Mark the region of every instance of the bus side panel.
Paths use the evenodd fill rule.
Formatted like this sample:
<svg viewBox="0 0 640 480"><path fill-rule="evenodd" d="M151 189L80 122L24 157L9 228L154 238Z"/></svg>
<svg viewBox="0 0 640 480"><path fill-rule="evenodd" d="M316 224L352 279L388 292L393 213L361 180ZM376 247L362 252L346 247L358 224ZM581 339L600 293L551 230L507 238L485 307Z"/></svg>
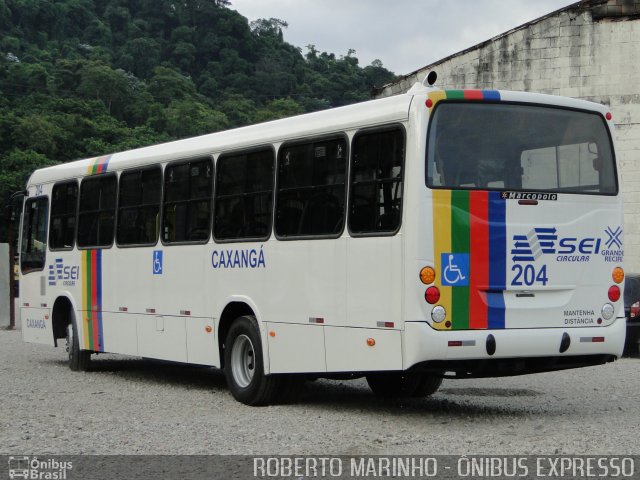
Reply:
<svg viewBox="0 0 640 480"><path fill-rule="evenodd" d="M401 233L391 237L355 238L349 238L348 260L347 303L348 325L353 327L376 328L380 322L394 322L396 328L401 329L402 273L402 238Z"/></svg>
<svg viewBox="0 0 640 480"><path fill-rule="evenodd" d="M402 370L401 330L393 330L332 327L328 326L325 329L327 368L329 372Z"/></svg>
<svg viewBox="0 0 640 480"><path fill-rule="evenodd" d="M213 318L199 318L185 317L186 333L187 355L189 363L213 366L220 366L219 351L217 345Z"/></svg>
<svg viewBox="0 0 640 480"><path fill-rule="evenodd" d="M274 333L268 335L268 342L270 369L270 373L294 373L317 372L326 372L324 327L320 325L302 325L278 323L266 323L267 330Z"/></svg>
<svg viewBox="0 0 640 480"><path fill-rule="evenodd" d="M267 297L265 305L269 307L263 309L265 320L308 325L313 319L320 319L326 325L344 325L346 321L347 292L346 287L346 265L347 245L345 237L336 239L315 239L310 241L302 240L269 242L268 252L265 248L266 268L268 275L265 291L268 297L262 293L251 297L258 299Z"/></svg>
<svg viewBox="0 0 640 480"><path fill-rule="evenodd" d="M45 344L53 346L54 344L52 322L51 323L50 309L46 308L31 308L23 307L21 310L22 332L23 341L27 342Z"/></svg>
<svg viewBox="0 0 640 480"><path fill-rule="evenodd" d="M136 319L136 315L120 313L103 312L104 351L137 356L138 354L138 343Z"/></svg>
<svg viewBox="0 0 640 480"><path fill-rule="evenodd" d="M185 331L185 317L178 317L154 315L136 315L137 320L138 351L140 356L152 358L182 362L187 362L187 347Z"/></svg>

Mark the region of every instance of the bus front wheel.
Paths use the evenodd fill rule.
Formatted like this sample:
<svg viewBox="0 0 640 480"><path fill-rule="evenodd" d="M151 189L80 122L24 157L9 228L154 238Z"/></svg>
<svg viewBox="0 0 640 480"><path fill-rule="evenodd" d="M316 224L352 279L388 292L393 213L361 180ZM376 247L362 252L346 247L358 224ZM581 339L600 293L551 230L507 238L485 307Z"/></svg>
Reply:
<svg viewBox="0 0 640 480"><path fill-rule="evenodd" d="M394 398L419 397L423 397L436 393L442 382L442 378L435 376L426 374L409 372L381 372L379 373L373 373L366 376L367 382L374 394L381 397Z"/></svg>
<svg viewBox="0 0 640 480"><path fill-rule="evenodd" d="M226 339L224 353L225 366L224 368L226 380L233 397L240 402L252 406L266 405L273 402L278 394L281 386L281 378L273 375L265 375L264 370L263 354L259 328L256 318L252 316L242 316L235 320L230 328Z"/></svg>
<svg viewBox="0 0 640 480"><path fill-rule="evenodd" d="M68 363L71 370L78 371L85 371L89 370L91 357L91 352L86 350L81 350L79 346L78 329L74 313L71 311L69 322L67 326L66 337L66 349L68 353Z"/></svg>

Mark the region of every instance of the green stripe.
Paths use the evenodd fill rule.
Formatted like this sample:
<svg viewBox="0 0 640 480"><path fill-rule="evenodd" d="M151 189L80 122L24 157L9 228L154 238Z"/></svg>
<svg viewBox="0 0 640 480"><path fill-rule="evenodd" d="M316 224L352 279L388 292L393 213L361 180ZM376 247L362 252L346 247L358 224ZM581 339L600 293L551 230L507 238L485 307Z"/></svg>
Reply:
<svg viewBox="0 0 640 480"><path fill-rule="evenodd" d="M469 206L469 191L452 191L451 198L451 219L452 241L452 253L470 253L470 229ZM469 286L464 287L452 287L452 329L469 329Z"/></svg>
<svg viewBox="0 0 640 480"><path fill-rule="evenodd" d="M92 174L96 174L97 172L99 161L99 159L96 159L92 167Z"/></svg>
<svg viewBox="0 0 640 480"><path fill-rule="evenodd" d="M446 90L446 95L447 99L460 100L464 99L464 91L462 90Z"/></svg>
<svg viewBox="0 0 640 480"><path fill-rule="evenodd" d="M86 327L89 333L89 342L88 349L93 350L94 346L93 343L93 321L92 298L91 294L92 290L92 275L91 254L91 250L85 250L84 253L86 265L86 273L85 284L87 303L86 307L87 309L87 316L88 320Z"/></svg>

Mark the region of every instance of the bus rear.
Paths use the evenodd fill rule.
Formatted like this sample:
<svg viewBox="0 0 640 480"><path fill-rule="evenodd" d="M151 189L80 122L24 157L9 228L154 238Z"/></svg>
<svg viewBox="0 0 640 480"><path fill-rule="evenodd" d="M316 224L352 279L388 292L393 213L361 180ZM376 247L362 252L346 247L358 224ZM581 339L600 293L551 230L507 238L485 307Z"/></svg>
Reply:
<svg viewBox="0 0 640 480"><path fill-rule="evenodd" d="M421 106L427 115L425 182L422 217L432 219L419 242L417 270L422 271L415 292L420 298L424 320L407 323L406 362L428 370L447 371L458 376L487 376L519 374L598 364L615 359L622 352L625 325L621 294L623 290L623 216L611 129L613 123L606 107L577 100L542 95L492 91L431 91Z"/></svg>

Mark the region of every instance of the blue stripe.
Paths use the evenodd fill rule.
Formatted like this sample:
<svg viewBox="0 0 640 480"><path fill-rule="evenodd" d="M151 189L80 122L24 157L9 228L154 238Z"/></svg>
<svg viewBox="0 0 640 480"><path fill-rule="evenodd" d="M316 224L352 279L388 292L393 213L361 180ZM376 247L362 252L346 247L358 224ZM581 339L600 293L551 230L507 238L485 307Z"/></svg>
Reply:
<svg viewBox="0 0 640 480"><path fill-rule="evenodd" d="M98 250L96 256L96 277L97 281L96 290L97 311L98 327L98 351L103 352L104 350L103 333L102 310L102 250Z"/></svg>
<svg viewBox="0 0 640 480"><path fill-rule="evenodd" d="M506 203L501 197L500 192L489 192L489 292L487 292L488 314L488 325L489 329L501 329L505 328L505 306L503 292L506 287L506 260L507 256L506 237Z"/></svg>
<svg viewBox="0 0 640 480"><path fill-rule="evenodd" d="M483 99L486 100L490 100L499 101L501 100L499 91L493 90L483 90Z"/></svg>
<svg viewBox="0 0 640 480"><path fill-rule="evenodd" d="M111 155L110 155L106 157L106 158L103 162L102 172L106 172L108 167L109 162L111 157Z"/></svg>

